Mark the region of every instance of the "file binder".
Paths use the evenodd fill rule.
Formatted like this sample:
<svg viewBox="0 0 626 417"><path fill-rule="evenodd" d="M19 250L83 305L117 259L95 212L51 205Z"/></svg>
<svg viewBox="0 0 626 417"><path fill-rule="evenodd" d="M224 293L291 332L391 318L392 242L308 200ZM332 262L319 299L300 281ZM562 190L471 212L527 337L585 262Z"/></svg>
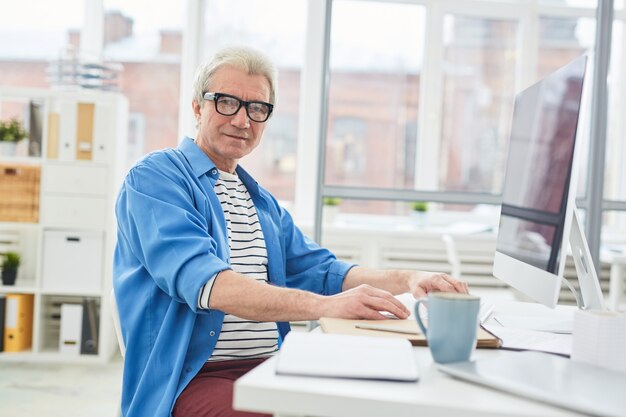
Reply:
<svg viewBox="0 0 626 417"><path fill-rule="evenodd" d="M19 352L31 348L32 344L33 316L34 294L6 294L6 300L4 346L5 352Z"/></svg>
<svg viewBox="0 0 626 417"><path fill-rule="evenodd" d="M76 139L76 160L92 160L92 155L94 129L95 103L78 103L77 108Z"/></svg>
<svg viewBox="0 0 626 417"><path fill-rule="evenodd" d="M4 338L5 318L5 313L6 297L2 294L0 294L0 352L4 351Z"/></svg>
<svg viewBox="0 0 626 417"><path fill-rule="evenodd" d="M98 307L95 299L84 299L83 304L82 325L80 349L80 354L90 354L94 355L98 353L98 342L99 320Z"/></svg>
<svg viewBox="0 0 626 417"><path fill-rule="evenodd" d="M61 320L59 344L59 352L65 354L78 355L81 350L81 335L83 311L83 305L77 304L61 304Z"/></svg>

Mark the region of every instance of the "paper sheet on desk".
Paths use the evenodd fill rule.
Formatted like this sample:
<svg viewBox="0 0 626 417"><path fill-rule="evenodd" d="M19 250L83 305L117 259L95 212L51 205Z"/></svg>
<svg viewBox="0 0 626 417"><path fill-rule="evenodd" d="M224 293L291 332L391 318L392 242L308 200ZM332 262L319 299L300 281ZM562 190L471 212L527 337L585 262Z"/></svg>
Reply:
<svg viewBox="0 0 626 417"><path fill-rule="evenodd" d="M561 334L539 331L521 329L509 328L496 325L483 325L484 328L495 335L502 340L502 348L506 349L521 350L529 350L560 354L561 355L570 356L572 351L572 334Z"/></svg>
<svg viewBox="0 0 626 417"><path fill-rule="evenodd" d="M592 310L579 310L575 312L574 336L571 360L587 363L609 369L626 373L626 314L608 311Z"/></svg>
<svg viewBox="0 0 626 417"><path fill-rule="evenodd" d="M573 329L573 316L570 312L563 313L551 311L549 315L545 314L535 316L531 314L512 314L498 313L494 319L506 328L512 328L524 330L531 330L567 334L571 334Z"/></svg>

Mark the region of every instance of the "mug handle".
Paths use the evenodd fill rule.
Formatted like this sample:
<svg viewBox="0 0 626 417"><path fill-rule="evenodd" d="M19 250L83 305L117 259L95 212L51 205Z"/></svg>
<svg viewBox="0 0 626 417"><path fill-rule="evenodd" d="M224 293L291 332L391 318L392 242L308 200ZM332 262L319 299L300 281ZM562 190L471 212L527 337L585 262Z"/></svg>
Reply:
<svg viewBox="0 0 626 417"><path fill-rule="evenodd" d="M427 336L427 329L424 325L421 318L419 311L419 307L422 303L427 307L428 303L428 299L426 298L420 298L415 305L414 310L417 323L426 338Z"/></svg>

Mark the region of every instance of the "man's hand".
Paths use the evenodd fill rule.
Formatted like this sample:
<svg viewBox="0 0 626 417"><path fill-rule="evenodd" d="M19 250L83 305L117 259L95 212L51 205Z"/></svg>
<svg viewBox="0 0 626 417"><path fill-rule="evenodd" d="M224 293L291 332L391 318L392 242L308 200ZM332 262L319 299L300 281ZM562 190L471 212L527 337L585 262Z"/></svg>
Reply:
<svg viewBox="0 0 626 417"><path fill-rule="evenodd" d="M409 310L389 292L366 284L363 284L356 287L332 296L324 297L322 311L322 316L339 318L354 319L387 319L387 317L379 312L386 311L401 319L407 318L410 314Z"/></svg>
<svg viewBox="0 0 626 417"><path fill-rule="evenodd" d="M442 292L450 292L463 293L467 294L469 290L467 283L453 278L447 274L421 271L411 271L408 279L409 289L413 296L417 299L424 297L429 292L435 291Z"/></svg>

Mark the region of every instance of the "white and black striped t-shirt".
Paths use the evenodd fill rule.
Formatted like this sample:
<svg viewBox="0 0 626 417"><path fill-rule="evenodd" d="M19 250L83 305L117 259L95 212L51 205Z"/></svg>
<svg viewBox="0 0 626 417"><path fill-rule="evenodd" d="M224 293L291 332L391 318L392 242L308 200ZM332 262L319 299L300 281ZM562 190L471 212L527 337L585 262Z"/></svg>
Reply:
<svg viewBox="0 0 626 417"><path fill-rule="evenodd" d="M268 282L267 265L267 254L264 237L259 221L257 213L247 189L236 175L220 171L220 175L215 185L214 189L220 201L226 220L230 252L230 265L235 272L239 272L259 281ZM225 314L223 326L213 353L209 361L253 358L269 356L278 350L278 334L276 322L261 322L243 319L230 314ZM198 307L208 309L210 293L215 277L213 277L205 286L200 294Z"/></svg>

